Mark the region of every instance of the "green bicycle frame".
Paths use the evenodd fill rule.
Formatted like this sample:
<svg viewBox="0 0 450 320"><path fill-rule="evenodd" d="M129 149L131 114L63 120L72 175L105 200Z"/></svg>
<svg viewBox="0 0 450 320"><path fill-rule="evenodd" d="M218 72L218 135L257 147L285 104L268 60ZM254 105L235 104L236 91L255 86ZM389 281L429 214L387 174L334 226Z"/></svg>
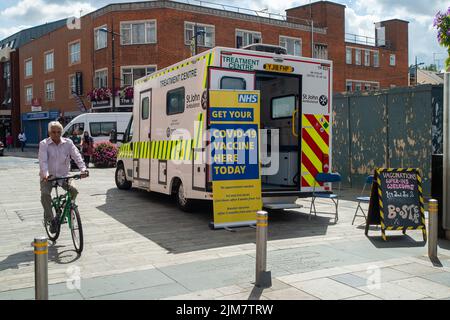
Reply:
<svg viewBox="0 0 450 320"><path fill-rule="evenodd" d="M55 210L58 214L58 210L62 211L59 221L60 226L64 223L64 219L68 218L67 219L67 221L70 229L71 227L72 229L72 222L70 212L71 207L76 205L71 203L72 201L71 195L69 191L68 191L63 195L58 195L57 186L56 191L56 197L52 198L52 205L55 209ZM63 204L64 202L64 206L63 208Z"/></svg>

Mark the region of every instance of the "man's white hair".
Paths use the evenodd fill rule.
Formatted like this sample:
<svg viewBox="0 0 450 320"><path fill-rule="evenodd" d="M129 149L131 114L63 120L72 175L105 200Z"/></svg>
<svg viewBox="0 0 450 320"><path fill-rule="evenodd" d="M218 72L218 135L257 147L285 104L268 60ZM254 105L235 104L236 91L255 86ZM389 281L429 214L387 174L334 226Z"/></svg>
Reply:
<svg viewBox="0 0 450 320"><path fill-rule="evenodd" d="M48 125L48 130L49 134L50 132L53 127L57 127L61 129L62 132L63 128L63 127L60 122L56 121L51 121Z"/></svg>

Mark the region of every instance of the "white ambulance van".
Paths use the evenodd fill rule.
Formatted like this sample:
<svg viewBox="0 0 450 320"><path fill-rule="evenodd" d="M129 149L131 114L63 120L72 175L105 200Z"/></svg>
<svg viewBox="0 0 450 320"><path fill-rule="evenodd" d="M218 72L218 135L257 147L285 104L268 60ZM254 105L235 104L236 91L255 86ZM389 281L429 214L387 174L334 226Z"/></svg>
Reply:
<svg viewBox="0 0 450 320"><path fill-rule="evenodd" d="M69 138L75 130L78 135L82 135L84 131L88 131L94 142L103 141L109 141L111 131L115 130L120 138L123 135L131 118L132 114L131 112L109 112L107 113L85 113L76 117L68 124L67 124L63 130L63 137Z"/></svg>
<svg viewBox="0 0 450 320"><path fill-rule="evenodd" d="M133 116L123 137L123 143L120 149L115 177L117 187L121 189L137 188L176 196L179 207L185 211L192 206L192 199L212 199L211 168L206 161L195 161L209 158L208 149L209 106L208 101L209 90L260 90L260 124L261 134L260 153L262 192L263 201L266 208L271 204L293 204L298 197L306 196L311 193L315 175L320 172L331 172L332 74L332 61L287 55L282 47L258 44L242 49L216 47L135 81ZM328 190L327 185L321 185L318 190ZM278 164L274 173L272 162Z"/></svg>

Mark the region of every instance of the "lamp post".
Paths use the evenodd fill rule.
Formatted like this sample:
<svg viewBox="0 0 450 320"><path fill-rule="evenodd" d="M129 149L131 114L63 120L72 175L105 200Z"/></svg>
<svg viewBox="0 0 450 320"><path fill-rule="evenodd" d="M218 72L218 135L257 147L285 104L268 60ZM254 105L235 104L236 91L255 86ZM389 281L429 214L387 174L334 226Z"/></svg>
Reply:
<svg viewBox="0 0 450 320"><path fill-rule="evenodd" d="M112 60L112 108L112 112L116 112L115 95L115 36L119 36L120 38L120 34L114 32L109 30L106 28L100 28L99 30L103 32L109 33L111 34Z"/></svg>

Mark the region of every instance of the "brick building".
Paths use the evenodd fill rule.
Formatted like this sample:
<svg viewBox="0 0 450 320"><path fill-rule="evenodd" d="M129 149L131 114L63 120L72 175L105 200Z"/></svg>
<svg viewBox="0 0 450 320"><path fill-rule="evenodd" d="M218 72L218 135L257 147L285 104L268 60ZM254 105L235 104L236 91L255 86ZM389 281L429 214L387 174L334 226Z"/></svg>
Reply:
<svg viewBox="0 0 450 320"><path fill-rule="evenodd" d="M84 111L82 105L100 111L111 110L112 100L92 103L86 97L93 88L112 87L112 56L114 51L114 76L116 90L133 84L133 80L191 56L190 39L196 29L204 32L198 38L198 52L217 46L238 47L257 42L286 46L289 54L329 59L334 61L334 92L376 89L408 85L408 22L399 20L384 21L376 24L376 39L345 34L345 6L331 2L325 1L288 9L285 16L256 14L250 11L236 10L226 6L222 9L178 2L161 0L135 3L111 4L84 16L72 25L60 27L24 45L19 52L20 76L20 110L22 122L32 144L46 135L44 121L37 125L32 107L41 107L48 121L62 113L68 118ZM117 97L115 102L118 110L129 110L130 100ZM114 32L114 50L112 46Z"/></svg>

